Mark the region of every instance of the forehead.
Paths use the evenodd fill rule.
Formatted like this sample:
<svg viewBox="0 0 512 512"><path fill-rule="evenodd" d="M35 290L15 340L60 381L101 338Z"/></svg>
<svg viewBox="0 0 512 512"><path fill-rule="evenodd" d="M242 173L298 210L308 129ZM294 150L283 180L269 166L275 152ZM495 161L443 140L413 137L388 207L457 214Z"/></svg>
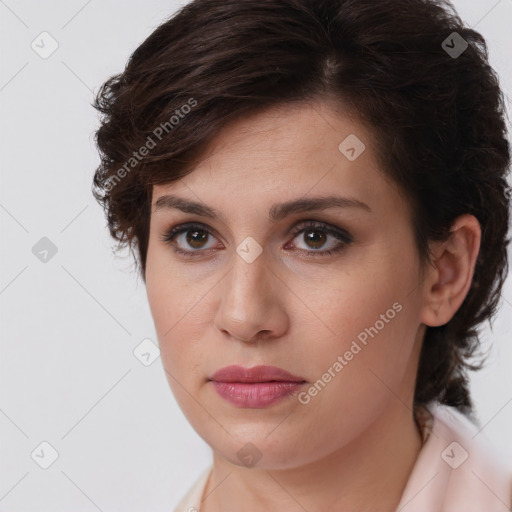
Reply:
<svg viewBox="0 0 512 512"><path fill-rule="evenodd" d="M182 179L172 183L153 186L153 211L159 198L168 193L178 194L191 200L197 200L214 205L220 209L229 209L229 204L254 209L259 205L280 202L297 197L320 196L336 194L359 199L367 204L372 203L376 210L383 209L400 199L394 187L384 177L378 166L373 141L368 130L354 117L335 104L323 103L295 104L273 107L230 123L211 140L195 168Z"/></svg>

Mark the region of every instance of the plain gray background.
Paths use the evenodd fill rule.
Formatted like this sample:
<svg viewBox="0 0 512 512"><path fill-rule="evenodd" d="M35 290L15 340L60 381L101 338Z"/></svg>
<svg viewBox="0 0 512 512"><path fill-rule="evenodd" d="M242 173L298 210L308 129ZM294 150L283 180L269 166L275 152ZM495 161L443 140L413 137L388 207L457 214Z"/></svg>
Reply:
<svg viewBox="0 0 512 512"><path fill-rule="evenodd" d="M146 367L133 352L147 338L157 343L142 281L135 274L128 252L115 258L103 214L91 194L91 180L99 159L92 136L97 126L97 114L89 104L103 81L123 68L130 54L155 28L185 2L153 0L127 2L119 0L26 1L0 0L0 123L2 150L0 201L1 242L0 289L1 324L0 395L0 511L88 512L93 511L170 511L211 460L211 450L189 425L172 396L159 357ZM472 389L484 435L495 445L505 462L512 461L512 291L509 277L505 287L502 307L491 332L486 326L483 341L493 344L487 368L472 377ZM480 31L489 43L491 65L498 71L509 105L512 92L511 38L512 0L458 0L453 3L466 23ZM46 37L45 49L50 49L51 40L40 33L47 31L58 44L57 50L45 60L30 46L39 37ZM46 470L40 466L51 463L52 448L42 442L49 443L59 456ZM44 263L35 255L49 249Z"/></svg>

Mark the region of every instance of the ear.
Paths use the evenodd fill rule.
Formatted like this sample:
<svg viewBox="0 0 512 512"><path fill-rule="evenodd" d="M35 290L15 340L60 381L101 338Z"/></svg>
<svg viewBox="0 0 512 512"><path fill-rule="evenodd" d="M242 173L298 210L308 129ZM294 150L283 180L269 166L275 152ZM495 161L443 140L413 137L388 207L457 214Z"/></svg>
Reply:
<svg viewBox="0 0 512 512"><path fill-rule="evenodd" d="M475 266L480 247L481 235L481 230L479 222L473 215L465 214L456 219L450 230L451 234L449 239L443 242L435 242L430 246L434 256L432 265L427 271L427 277L424 282L423 288L424 298L421 314L421 321L428 326L440 326L448 323L463 302L470 288L474 273Z"/></svg>

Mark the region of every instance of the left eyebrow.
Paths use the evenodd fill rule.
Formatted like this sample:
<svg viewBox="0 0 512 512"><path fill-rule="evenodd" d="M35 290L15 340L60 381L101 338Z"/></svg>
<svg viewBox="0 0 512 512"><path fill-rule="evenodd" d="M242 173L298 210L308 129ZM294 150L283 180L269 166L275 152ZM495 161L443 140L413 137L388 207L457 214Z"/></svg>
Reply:
<svg viewBox="0 0 512 512"><path fill-rule="evenodd" d="M292 214L323 210L333 208L359 208L371 213L371 208L363 202L355 198L338 196L327 196L323 197L301 198L285 202L272 205L269 211L269 221L273 223L277 222ZM155 211L166 209L177 209L182 211L188 213L220 220L225 223L225 219L221 212L205 204L176 196L167 194L159 197L155 203Z"/></svg>

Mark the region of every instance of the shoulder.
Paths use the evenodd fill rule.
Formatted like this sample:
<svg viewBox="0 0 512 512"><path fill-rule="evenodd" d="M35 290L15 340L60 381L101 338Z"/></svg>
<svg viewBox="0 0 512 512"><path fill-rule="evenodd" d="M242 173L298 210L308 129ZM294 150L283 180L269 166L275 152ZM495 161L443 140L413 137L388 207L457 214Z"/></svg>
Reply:
<svg viewBox="0 0 512 512"><path fill-rule="evenodd" d="M401 504L404 512L412 512L418 510L440 509L444 512L482 512L507 512L512 510L512 469L501 462L495 447L486 440L481 428L477 424L454 408L432 403L425 408L430 417L427 423L428 435L411 474Z"/></svg>
<svg viewBox="0 0 512 512"><path fill-rule="evenodd" d="M211 465L203 470L196 480L187 491L183 497L173 510L173 512L199 512L202 498L211 472L213 467Z"/></svg>

